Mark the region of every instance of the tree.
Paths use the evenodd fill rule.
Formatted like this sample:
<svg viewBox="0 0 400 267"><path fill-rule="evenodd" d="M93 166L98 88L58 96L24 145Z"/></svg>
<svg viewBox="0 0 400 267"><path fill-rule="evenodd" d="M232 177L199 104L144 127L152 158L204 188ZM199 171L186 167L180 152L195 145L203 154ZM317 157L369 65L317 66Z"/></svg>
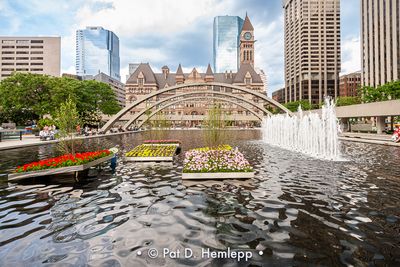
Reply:
<svg viewBox="0 0 400 267"><path fill-rule="evenodd" d="M361 104L362 102L360 97L338 97L336 101L336 106L344 106L357 104Z"/></svg>
<svg viewBox="0 0 400 267"><path fill-rule="evenodd" d="M306 100L299 100L301 101L297 101L289 102L283 105L292 112L296 112L297 111L299 106L301 106L302 110L308 110L312 109L312 105Z"/></svg>
<svg viewBox="0 0 400 267"><path fill-rule="evenodd" d="M42 117L44 115L49 113L55 109L51 102L52 89L49 76L26 73L16 73L0 82L0 104L3 113L8 114L8 117L13 118L22 113L29 113L34 114L38 117Z"/></svg>
<svg viewBox="0 0 400 267"><path fill-rule="evenodd" d="M93 120L99 121L100 114L111 115L117 113L120 109L114 93L111 87L107 84L96 81L81 81L69 78L62 77L62 78L29 73L14 73L13 75L5 79L0 82L0 120L11 120L17 122L21 116L25 119L28 115L32 119L42 118L46 113L54 116L61 104L65 102L65 99L71 98L77 105L77 109L81 117L88 118L92 121Z"/></svg>
<svg viewBox="0 0 400 267"><path fill-rule="evenodd" d="M400 99L400 81L393 81L377 87L376 88L369 86L365 86L361 88L362 94L362 100L365 104L366 103L381 101L385 101L389 100Z"/></svg>
<svg viewBox="0 0 400 267"><path fill-rule="evenodd" d="M207 127L207 128L204 133L205 133L205 140L208 146L215 146L220 144L223 143L223 142L225 138L223 129L225 128L226 124L226 120L220 104L213 104L208 110L207 119L206 117L205 123Z"/></svg>
<svg viewBox="0 0 400 267"><path fill-rule="evenodd" d="M81 124L81 119L80 119L78 111L76 107L76 103L69 97L66 102L62 103L56 113L55 119L57 124L59 128L58 137L60 138L59 149L65 154L75 154L77 147L81 142L73 138L76 131L76 127Z"/></svg>
<svg viewBox="0 0 400 267"><path fill-rule="evenodd" d="M158 113L156 116L155 124L157 128L158 128L156 133L157 139L167 139L169 131L169 128L170 130L172 124L170 120L167 118L163 112L158 112Z"/></svg>

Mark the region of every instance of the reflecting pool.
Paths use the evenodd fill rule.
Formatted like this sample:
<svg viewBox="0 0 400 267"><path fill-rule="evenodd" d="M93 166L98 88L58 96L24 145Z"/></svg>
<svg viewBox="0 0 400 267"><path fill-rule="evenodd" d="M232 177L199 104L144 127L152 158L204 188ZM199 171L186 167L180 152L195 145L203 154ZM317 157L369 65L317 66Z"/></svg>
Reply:
<svg viewBox="0 0 400 267"><path fill-rule="evenodd" d="M324 161L264 144L261 140L261 134L258 130L229 131L226 135L229 144L237 146L255 168L255 179L240 181L235 180L217 181L181 181L183 152L174 163L143 164L123 162L120 157L115 173L108 165L100 171L92 170L87 177L76 182L69 176L29 179L13 182L0 175L0 266L41 266L46 265L69 266L298 266L318 265L331 266L400 265L400 148L345 142L340 145L345 161L336 162ZM0 152L0 173L6 173L17 165L55 155L56 145L33 147ZM148 138L155 138L149 132L126 135L87 140L83 145L94 149L111 147L117 143L124 152ZM234 251L251 251L253 256L249 262L226 259L202 258L201 249L224 252L228 247ZM193 131L170 131L169 138L182 139L183 151L204 145L201 130ZM176 251L191 248L194 257L162 258L163 248ZM161 255L152 259L148 254L151 249L157 249Z"/></svg>

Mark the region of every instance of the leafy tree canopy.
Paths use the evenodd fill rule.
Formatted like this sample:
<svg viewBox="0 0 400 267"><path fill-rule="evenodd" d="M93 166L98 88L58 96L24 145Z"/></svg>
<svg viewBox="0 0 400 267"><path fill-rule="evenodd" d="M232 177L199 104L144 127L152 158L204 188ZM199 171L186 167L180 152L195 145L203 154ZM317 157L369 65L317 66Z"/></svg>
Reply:
<svg viewBox="0 0 400 267"><path fill-rule="evenodd" d="M344 106L357 104L361 104L362 102L361 98L359 97L338 97L336 101L336 106Z"/></svg>
<svg viewBox="0 0 400 267"><path fill-rule="evenodd" d="M382 101L392 100L396 99L400 99L400 80L396 81L395 81L387 83L376 88L368 86L365 86L361 88L362 94L362 101L365 103L375 102Z"/></svg>
<svg viewBox="0 0 400 267"><path fill-rule="evenodd" d="M309 101L305 100L300 100L302 101L297 101L289 102L283 105L292 112L296 112L297 111L299 106L301 106L302 110L309 110L313 108Z"/></svg>
<svg viewBox="0 0 400 267"><path fill-rule="evenodd" d="M0 120L9 120L18 122L22 113L24 118L28 117L35 119L40 118L47 114L54 116L61 105L67 99L71 98L77 105L77 111L81 117L101 113L109 115L117 113L120 109L114 93L111 87L104 83L96 81L81 81L64 77L61 78L29 73L16 73L0 82Z"/></svg>

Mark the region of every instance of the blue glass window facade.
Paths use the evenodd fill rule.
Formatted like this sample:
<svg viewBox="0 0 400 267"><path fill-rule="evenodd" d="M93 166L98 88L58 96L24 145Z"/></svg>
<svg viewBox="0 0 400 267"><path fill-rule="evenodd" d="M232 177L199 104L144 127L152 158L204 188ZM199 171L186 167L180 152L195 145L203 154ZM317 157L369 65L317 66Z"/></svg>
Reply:
<svg viewBox="0 0 400 267"><path fill-rule="evenodd" d="M119 39L112 31L106 30L101 27L88 27L83 30L77 30L76 35L76 74L80 76L92 75L96 75L101 72L105 73L115 79L120 80L120 68L119 45Z"/></svg>
<svg viewBox="0 0 400 267"><path fill-rule="evenodd" d="M213 46L214 72L221 73L227 71L237 72L239 63L239 47L240 35L244 20L237 16L218 16L214 18L213 31Z"/></svg>

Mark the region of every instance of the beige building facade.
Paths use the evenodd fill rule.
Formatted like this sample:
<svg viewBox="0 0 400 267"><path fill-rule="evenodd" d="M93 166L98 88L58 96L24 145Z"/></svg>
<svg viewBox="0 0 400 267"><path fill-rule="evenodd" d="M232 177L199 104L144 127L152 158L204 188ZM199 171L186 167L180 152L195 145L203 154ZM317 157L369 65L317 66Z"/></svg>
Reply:
<svg viewBox="0 0 400 267"><path fill-rule="evenodd" d="M187 93L208 90L211 94L213 91L232 94L240 98L245 98L254 102L262 106L262 102L258 98L230 88L229 85L234 85L246 88L262 93L264 85L260 75L256 72L251 64L242 63L237 73L228 72L222 73L214 73L209 64L206 73L201 73L195 68L189 73L184 73L180 64L175 73L170 71L169 66L164 66L161 73L154 73L151 67L148 63L141 63L127 81L125 86L126 90L126 104L129 105L137 100L142 99L148 95L162 89L181 84L187 84L188 86L153 98L131 109L130 114L131 117L157 101L181 93ZM259 123L259 119L250 112L235 104L204 97L204 99L188 100L184 100L163 110L162 113L165 118L171 120L174 126L188 127L199 126L207 115L207 110L215 104L220 105L225 114L225 120L231 122L231 126L249 126ZM211 91L207 83L217 82L228 86L214 86ZM262 112L253 106L251 109L258 114L262 115ZM191 87L190 84L201 83L205 85Z"/></svg>
<svg viewBox="0 0 400 267"><path fill-rule="evenodd" d="M400 4L399 0L361 0L361 34L362 68L362 85L375 87L386 83L400 79Z"/></svg>
<svg viewBox="0 0 400 267"><path fill-rule="evenodd" d="M0 37L0 80L5 78L11 76L13 72L29 72L39 74L43 74L60 77L61 47L61 37Z"/></svg>
<svg viewBox="0 0 400 267"><path fill-rule="evenodd" d="M303 100L307 100L313 104L317 104L323 101L324 96L338 97L339 93L339 75L341 68L340 25L340 0L283 0L284 16L285 40L285 102Z"/></svg>

